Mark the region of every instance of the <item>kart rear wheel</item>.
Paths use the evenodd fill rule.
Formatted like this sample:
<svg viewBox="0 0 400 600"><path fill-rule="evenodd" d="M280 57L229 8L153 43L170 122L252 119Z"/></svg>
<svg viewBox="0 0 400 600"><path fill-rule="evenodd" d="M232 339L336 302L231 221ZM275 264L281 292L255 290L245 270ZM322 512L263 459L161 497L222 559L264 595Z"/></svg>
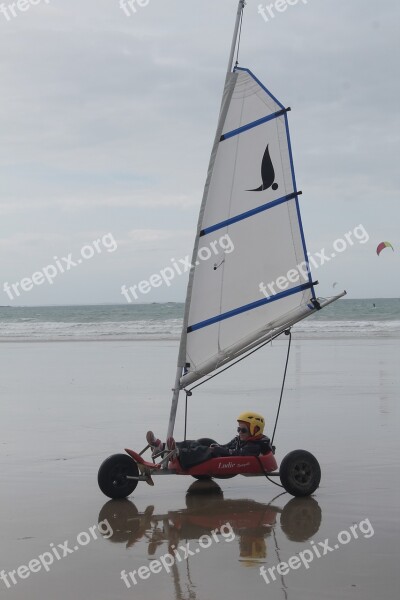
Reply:
<svg viewBox="0 0 400 600"><path fill-rule="evenodd" d="M294 496L301 497L310 495L318 488L321 477L321 471L320 466L317 460L310 452L303 450L294 450L285 456L281 463L279 474L281 482L286 491Z"/></svg>
<svg viewBox="0 0 400 600"><path fill-rule="evenodd" d="M127 479L127 476L139 476L139 471L136 462L126 454L117 454L111 456L105 460L99 468L98 477L98 485L103 493L110 498L115 499L125 498L131 494L138 485L138 480Z"/></svg>

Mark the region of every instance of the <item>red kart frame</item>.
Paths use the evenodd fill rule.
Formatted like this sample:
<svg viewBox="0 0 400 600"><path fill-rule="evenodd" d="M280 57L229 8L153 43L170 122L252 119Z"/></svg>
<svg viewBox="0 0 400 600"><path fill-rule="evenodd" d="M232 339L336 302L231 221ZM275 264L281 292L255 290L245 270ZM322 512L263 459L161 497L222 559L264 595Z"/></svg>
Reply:
<svg viewBox="0 0 400 600"><path fill-rule="evenodd" d="M166 471L171 474L184 475L190 475L194 477L206 477L215 478L239 475L263 475L272 473L278 469L274 454L272 451L258 457L252 456L241 456L217 457L209 459L195 466L185 469L180 464L179 459L175 456L169 461ZM160 474L161 467L161 463L156 464L143 460L142 456L130 449L126 449L127 454L137 463L150 470L152 474Z"/></svg>
<svg viewBox="0 0 400 600"><path fill-rule="evenodd" d="M309 496L318 488L321 476L320 466L316 458L309 452L305 450L295 450L286 455L282 461L279 470L273 451L259 456L239 456L217 457L209 459L195 466L186 469L181 466L176 451L163 450L158 456L161 460L157 464L154 457L153 462L145 461L142 455L150 446L146 446L139 454L131 449L125 449L127 454L115 454L106 459L100 467L98 474L98 483L101 490L106 496L115 499L128 497L135 489L139 482L143 481L150 485L154 485L152 475L182 475L191 476L197 479L224 479L234 477L238 475L251 476L279 477L283 488L293 496Z"/></svg>

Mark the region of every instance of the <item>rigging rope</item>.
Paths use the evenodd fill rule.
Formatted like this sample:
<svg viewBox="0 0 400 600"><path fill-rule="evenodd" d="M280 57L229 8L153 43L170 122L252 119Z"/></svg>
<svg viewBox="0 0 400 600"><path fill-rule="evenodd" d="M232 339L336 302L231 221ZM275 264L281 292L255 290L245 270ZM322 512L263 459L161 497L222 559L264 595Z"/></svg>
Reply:
<svg viewBox="0 0 400 600"><path fill-rule="evenodd" d="M186 441L187 425L188 396L192 396L192 390L198 387L246 358L263 347L281 334L280 333L245 355L239 359L195 386L194 386L189 390L185 389L186 396L185 405L185 414L184 437L185 442ZM289 336L289 341L286 360L279 401L273 432L271 440L271 444L274 453L275 451L273 444L277 427L283 396L290 354L292 337L291 328L288 328L284 333ZM284 486L278 483L271 478L265 470L259 457L257 457L261 469L268 480L275 485L284 489Z"/></svg>
<svg viewBox="0 0 400 600"><path fill-rule="evenodd" d="M275 452L275 448L273 444L280 412L281 405L282 401L284 388L286 377L290 353L292 336L290 328L289 330L285 331L285 334L289 336L289 341L287 354L285 366L283 379L281 389L280 398L277 411L273 433L271 441L271 445L273 449L273 452ZM265 476L270 482L279 487L284 488L284 486L278 483L269 477L268 473L264 469L261 460L257 456L260 466L263 471Z"/></svg>
<svg viewBox="0 0 400 600"><path fill-rule="evenodd" d="M185 390L186 391L185 408L185 412L184 431L184 441L186 441L187 431L187 419L188 401L188 396L191 396L192 394L189 390L189 392Z"/></svg>
<svg viewBox="0 0 400 600"><path fill-rule="evenodd" d="M271 342L283 333L279 333L268 340L256 348L246 354L231 364L189 389L183 388L186 394L185 407L184 439L186 440L187 424L188 396L192 396L192 390L202 385L240 362ZM282 402L285 383L289 359L292 339L291 328L288 328L284 333L289 336L289 341L287 354L279 402L271 442L271 446L274 440ZM271 480L276 485L280 485L275 482Z"/></svg>
<svg viewBox="0 0 400 600"><path fill-rule="evenodd" d="M291 331L290 329L284 333L289 336L289 341L287 355L282 384L279 403L276 418L272 437L271 442L271 446L273 443L274 439L278 421L282 400L288 365L290 353L292 336Z"/></svg>
<svg viewBox="0 0 400 600"><path fill-rule="evenodd" d="M232 367L262 348L266 345L270 343L282 334L284 332L279 332L279 333L273 336L264 342L253 350L245 354L240 358L227 366L194 386L188 390L184 389L186 393L190 392L200 386ZM290 327L285 332L290 331Z"/></svg>

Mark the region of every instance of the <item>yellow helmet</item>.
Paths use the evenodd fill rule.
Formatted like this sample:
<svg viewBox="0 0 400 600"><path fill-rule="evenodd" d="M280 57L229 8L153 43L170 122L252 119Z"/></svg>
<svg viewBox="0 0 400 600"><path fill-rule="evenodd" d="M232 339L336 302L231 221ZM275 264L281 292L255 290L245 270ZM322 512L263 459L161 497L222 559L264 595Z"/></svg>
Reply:
<svg viewBox="0 0 400 600"><path fill-rule="evenodd" d="M258 426L259 430L257 433L259 435L263 433L265 425L265 421L263 416L257 413L253 412L243 412L237 417L237 421L242 421L248 423L251 436L256 435L255 431L255 427Z"/></svg>

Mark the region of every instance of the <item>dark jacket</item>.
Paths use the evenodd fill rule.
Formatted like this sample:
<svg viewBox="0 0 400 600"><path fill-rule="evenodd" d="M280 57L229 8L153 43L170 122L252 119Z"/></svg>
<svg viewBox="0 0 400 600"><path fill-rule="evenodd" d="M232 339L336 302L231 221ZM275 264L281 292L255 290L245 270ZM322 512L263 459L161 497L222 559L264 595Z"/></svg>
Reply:
<svg viewBox="0 0 400 600"><path fill-rule="evenodd" d="M272 450L270 440L267 436L263 435L260 437L253 437L243 441L241 441L238 435L228 443L220 447L227 449L230 455L235 456L256 456L267 453L267 452Z"/></svg>

